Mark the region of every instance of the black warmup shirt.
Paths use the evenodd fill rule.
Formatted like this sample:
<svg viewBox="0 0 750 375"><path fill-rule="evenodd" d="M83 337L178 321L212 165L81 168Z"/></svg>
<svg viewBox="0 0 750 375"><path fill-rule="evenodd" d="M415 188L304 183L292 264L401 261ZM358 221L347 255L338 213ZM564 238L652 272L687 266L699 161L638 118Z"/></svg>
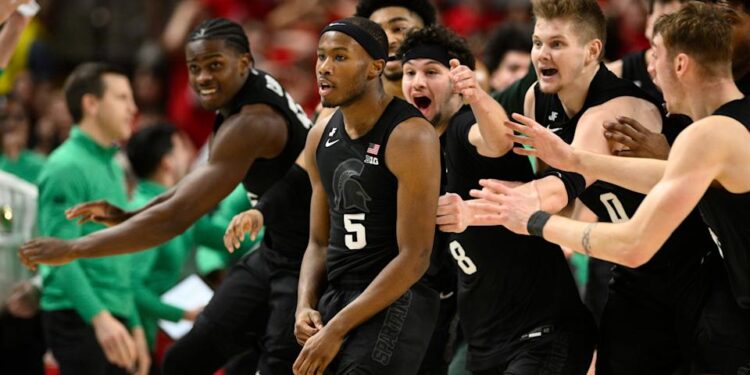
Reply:
<svg viewBox="0 0 750 375"><path fill-rule="evenodd" d="M304 147L308 131L312 124L306 116L302 109L281 86L276 79L264 72L253 69L241 89L232 100L229 116L239 113L243 106L253 104L266 104L273 108L285 118L287 129L287 142L280 155L269 159L260 158L255 160L243 179L243 185L252 199L259 198L277 182L285 176L292 166ZM296 188L297 193L287 199L294 200L293 210L284 215L279 224L267 226L264 241L267 246L283 254L301 260L309 238L309 212L311 189L309 182ZM218 132L225 120L224 116L217 114L214 126L214 133Z"/></svg>
<svg viewBox="0 0 750 375"><path fill-rule="evenodd" d="M341 111L337 110L328 123L316 151L316 158L321 181L327 194L330 213L330 233L327 257L327 269L328 279L333 286L346 284L364 287L369 284L398 253L396 230L398 181L385 164L385 157L389 136L395 127L410 118L423 116L416 108L399 98L394 98L388 105L374 126L368 133L357 139L351 139L346 132Z"/></svg>
<svg viewBox="0 0 750 375"><path fill-rule="evenodd" d="M500 226L484 227L468 227L463 233L452 235L448 248L458 268L458 305L460 321L469 346L468 369L475 371L496 367L510 360L509 356L523 343L519 338L540 326L553 325L558 330L570 329L587 324L593 324L591 316L582 303L567 263L559 247L540 238L518 235ZM481 188L477 182L483 178L528 182L535 178L527 157L518 155L511 151L502 157L492 158L482 156L469 141L469 130L476 121L469 107L463 107L452 119L446 131L446 162L448 170L448 191L456 193L469 200L469 190Z"/></svg>
<svg viewBox="0 0 750 375"><path fill-rule="evenodd" d="M750 193L734 194L722 188L710 187L701 200L698 206L704 220L715 235L727 267L731 288L737 302L742 308L750 309ZM724 104L712 115L729 117L741 123L750 131L750 96Z"/></svg>
<svg viewBox="0 0 750 375"><path fill-rule="evenodd" d="M611 285L611 291L638 290L638 297L656 304L668 304L682 297L682 292L688 292L696 279L702 256L715 247L695 210L689 217L681 224L649 262L635 269L617 265L613 268L613 276L615 283ZM557 130L556 134L568 143L572 142L579 119L588 109L602 104L614 98L624 96L640 98L657 104L649 95L628 81L618 78L602 64L591 84L582 109L572 118L568 118L557 95L543 94L537 85L535 89L536 104L535 117L542 124ZM618 222L627 221L633 215L645 196L618 186L600 181L596 181L579 196L582 202L597 215L600 222ZM602 126L597 123L589 126Z"/></svg>

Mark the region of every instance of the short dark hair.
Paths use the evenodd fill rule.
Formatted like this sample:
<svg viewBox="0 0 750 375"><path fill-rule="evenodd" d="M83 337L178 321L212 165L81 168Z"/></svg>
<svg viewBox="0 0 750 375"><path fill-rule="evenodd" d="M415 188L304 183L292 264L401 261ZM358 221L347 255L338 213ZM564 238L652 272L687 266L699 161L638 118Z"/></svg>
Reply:
<svg viewBox="0 0 750 375"><path fill-rule="evenodd" d="M230 47L241 54L250 53L250 44L244 29L240 24L223 18L216 18L203 21L195 28L191 32L188 38L188 43L194 41L206 39L213 40L222 40Z"/></svg>
<svg viewBox="0 0 750 375"><path fill-rule="evenodd" d="M494 31L486 45L483 61L490 72L494 71L502 61L507 52L516 51L530 54L532 47L532 30L524 24L514 22L510 22L503 25Z"/></svg>
<svg viewBox="0 0 750 375"><path fill-rule="evenodd" d="M426 44L436 44L444 47L450 57L458 59L462 64L467 66L474 71L475 67L475 59L465 39L449 29L441 25L434 25L420 29L415 29L409 32L399 48L397 54L401 58L406 52L419 45Z"/></svg>
<svg viewBox="0 0 750 375"><path fill-rule="evenodd" d="M405 8L419 16L424 24L424 26L429 26L436 23L436 11L433 5L427 0L360 0L356 8L355 15L361 17L368 18L376 11L382 8L389 7L400 7Z"/></svg>
<svg viewBox="0 0 750 375"><path fill-rule="evenodd" d="M687 3L690 0L648 0L647 7L648 14L652 14L653 13L655 4L668 4L674 2L678 2L681 4Z"/></svg>
<svg viewBox="0 0 750 375"><path fill-rule="evenodd" d="M349 22L353 24L363 30L373 38L379 45L382 51L389 51L389 46L387 36L381 26L367 18L357 16L340 19L344 22Z"/></svg>
<svg viewBox="0 0 750 375"><path fill-rule="evenodd" d="M146 127L134 133L127 143L126 152L131 165L134 172L139 179L145 179L151 177L158 168L161 161L164 156L171 152L174 146L172 142L172 137L176 132L176 128L169 124L155 124Z"/></svg>
<svg viewBox="0 0 750 375"><path fill-rule="evenodd" d="M79 123L83 117L82 99L84 95L91 94L98 98L103 96L105 89L105 85L102 77L106 74L112 74L126 76L124 72L113 66L105 63L91 62L78 65L68 77L64 85L64 91L66 103L68 109L74 122Z"/></svg>

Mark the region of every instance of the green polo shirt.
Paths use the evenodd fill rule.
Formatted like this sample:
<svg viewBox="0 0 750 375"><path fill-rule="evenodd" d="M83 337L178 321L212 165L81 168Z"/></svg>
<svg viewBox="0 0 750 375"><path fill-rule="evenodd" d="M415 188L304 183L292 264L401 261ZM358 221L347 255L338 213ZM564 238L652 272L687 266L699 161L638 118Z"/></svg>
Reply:
<svg viewBox="0 0 750 375"><path fill-rule="evenodd" d="M27 150L23 150L16 160L11 159L4 155L0 155L0 169L16 176L30 183L35 184L38 176L45 162L45 157L37 153Z"/></svg>
<svg viewBox="0 0 750 375"><path fill-rule="evenodd" d="M262 228L254 241L250 240L249 236L246 235L241 247L232 253L225 251L216 251L209 247L201 246L197 249L195 259L198 272L202 275L206 275L217 270L229 267L240 258L249 252L256 249L260 244L264 235L264 228ZM234 216L253 207L243 186L240 185L222 201L212 216L212 220L215 224L226 228L232 220Z"/></svg>
<svg viewBox="0 0 750 375"><path fill-rule="evenodd" d="M127 203L124 172L114 159L117 149L113 147L102 147L75 125L69 138L50 155L39 176L39 208L38 223L40 235L65 239L74 239L106 228L102 225L93 223L78 224L65 218L64 210L80 203L95 200L105 200L123 208ZM75 309L86 322L90 323L93 317L104 310L108 310L111 314L127 319L131 328L141 324L135 308L133 288L131 282L131 254L106 257L75 260L65 265L40 267L43 280L41 303L42 310Z"/></svg>
<svg viewBox="0 0 750 375"><path fill-rule="evenodd" d="M228 253L225 249L223 243L223 235L231 217L227 220L214 214L204 216L181 235L157 247L133 254L133 266L132 271L136 303L149 346L153 351L158 325L158 320L162 319L175 322L181 320L184 313L183 309L161 302L161 295L176 285L183 275L182 270L192 250L199 245L208 251L221 254ZM157 196L165 192L167 188L157 183L143 179L137 187L132 201L130 205L131 209L140 208ZM220 205L224 204L230 198L226 198Z"/></svg>

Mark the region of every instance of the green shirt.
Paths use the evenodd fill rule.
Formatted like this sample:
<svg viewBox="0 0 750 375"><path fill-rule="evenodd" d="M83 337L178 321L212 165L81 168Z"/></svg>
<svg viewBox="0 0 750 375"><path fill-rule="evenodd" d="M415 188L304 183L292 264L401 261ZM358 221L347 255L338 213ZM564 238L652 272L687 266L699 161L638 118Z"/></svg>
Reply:
<svg viewBox="0 0 750 375"><path fill-rule="evenodd" d="M196 253L196 264L198 271L201 275L206 275L213 271L229 267L233 263L238 259L247 253L257 248L261 243L264 233L263 227L256 237L255 241L250 240L249 236L245 236L240 248L231 253L224 251L216 251L210 247L200 246ZM212 216L212 220L215 224L225 228L229 225L234 216L253 207L243 186L239 185L235 190L220 203L216 211Z"/></svg>
<svg viewBox="0 0 750 375"><path fill-rule="evenodd" d="M45 162L45 157L37 153L28 150L24 150L19 154L18 159L13 160L4 155L0 155L0 170L10 173L32 184L36 183L37 178Z"/></svg>
<svg viewBox="0 0 750 375"><path fill-rule="evenodd" d="M182 269L192 249L199 245L211 252L223 254L228 253L225 249L223 243L223 236L229 221L215 215L205 215L181 235L157 247L133 254L133 266L132 271L136 303L149 346L153 351L158 325L158 320L162 319L175 322L181 320L184 313L183 309L161 302L161 295L176 285L182 277ZM142 207L154 198L167 190L164 186L148 180L142 180L137 187L130 208L135 209ZM228 198L219 205L224 205Z"/></svg>
<svg viewBox="0 0 750 375"><path fill-rule="evenodd" d="M78 224L65 218L64 211L76 204L94 200L105 200L123 208L127 203L124 172L114 159L117 150L113 147L102 147L76 126L71 131L70 137L50 155L39 176L38 220L40 235L65 239L74 239L106 228L102 225L93 223ZM90 323L93 317L104 310L108 310L111 314L127 319L131 328L141 325L136 311L131 280L131 254L106 257L75 260L65 265L41 267L43 286L41 305L43 310L75 309L85 321Z"/></svg>

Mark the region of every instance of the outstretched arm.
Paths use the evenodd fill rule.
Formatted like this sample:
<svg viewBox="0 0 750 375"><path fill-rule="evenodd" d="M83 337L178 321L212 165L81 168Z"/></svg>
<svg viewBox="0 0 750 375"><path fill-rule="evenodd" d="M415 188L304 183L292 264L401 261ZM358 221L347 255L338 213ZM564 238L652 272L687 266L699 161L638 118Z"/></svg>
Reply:
<svg viewBox="0 0 750 375"><path fill-rule="evenodd" d="M285 120L271 108L265 105L247 105L240 113L230 117L218 133L207 165L191 173L179 183L170 197L118 225L69 242L63 242L44 239L31 241L22 247L20 255L27 264L42 263L61 263L78 257L95 257L133 252L158 245L183 232L195 221L210 210L238 184L255 159L259 157L273 157L283 149L287 136Z"/></svg>
<svg viewBox="0 0 750 375"><path fill-rule="evenodd" d="M579 173L588 177L593 180L603 180L622 187L646 194L659 180L663 175L666 164L663 160L618 157L579 149L567 144L553 133L531 119L514 113L513 118L521 124L509 122L507 126L521 134L508 136L515 142L529 146L534 148L514 148L514 152L523 155L535 156L543 160L549 165L558 169Z"/></svg>
<svg viewBox="0 0 750 375"><path fill-rule="evenodd" d="M733 140L726 134L716 134L715 127L704 126L697 129L688 128L675 142L664 176L646 197L630 221L616 224L585 223L556 216L551 217L543 228L543 237L549 241L595 257L632 267L639 266L650 259L697 204L715 178L727 186L731 181L723 177L727 172L729 149L737 150L745 147L740 139ZM517 233L526 234L531 211L513 200L503 200L500 205L504 208L493 218L502 222L510 229ZM706 143L724 146L720 147L706 147ZM750 189L750 181L745 181L745 189ZM745 140L747 139L746 129L742 128ZM705 151L700 153L693 152L698 148Z"/></svg>

